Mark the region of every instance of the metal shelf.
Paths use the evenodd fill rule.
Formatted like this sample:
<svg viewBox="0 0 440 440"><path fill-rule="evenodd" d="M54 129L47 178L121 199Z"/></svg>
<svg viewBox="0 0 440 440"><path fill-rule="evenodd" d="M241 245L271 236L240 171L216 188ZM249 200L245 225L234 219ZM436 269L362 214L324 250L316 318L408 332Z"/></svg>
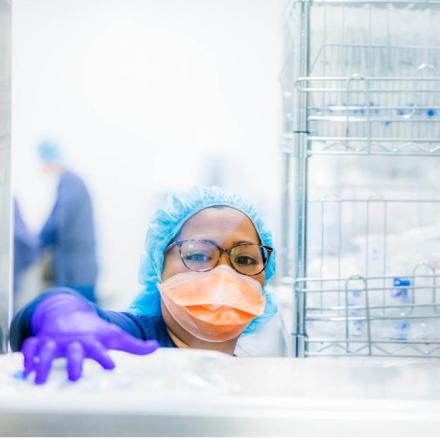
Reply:
<svg viewBox="0 0 440 440"><path fill-rule="evenodd" d="M346 278L323 278L297 279L296 284L296 293L304 297L304 314L300 322L303 327L303 342L307 356L320 355L375 356L440 357L440 340L437 335L440 324L440 304L437 296L439 292L440 277L435 271L430 275L418 275L416 269L411 275L395 277L372 277L354 276Z"/></svg>
<svg viewBox="0 0 440 440"><path fill-rule="evenodd" d="M439 241L440 231L440 189L437 176L440 168L440 35L438 28L440 17L440 1L370 1L290 1L284 17L284 63L280 77L284 114L281 144L285 164L284 171L281 281L284 286L290 283L295 296L295 356L409 356L440 357L440 342L434 334L421 331L437 325L440 332L440 306L436 296L440 266ZM419 281L424 275L429 282L426 289ZM425 297L430 288L436 293L429 298Z"/></svg>

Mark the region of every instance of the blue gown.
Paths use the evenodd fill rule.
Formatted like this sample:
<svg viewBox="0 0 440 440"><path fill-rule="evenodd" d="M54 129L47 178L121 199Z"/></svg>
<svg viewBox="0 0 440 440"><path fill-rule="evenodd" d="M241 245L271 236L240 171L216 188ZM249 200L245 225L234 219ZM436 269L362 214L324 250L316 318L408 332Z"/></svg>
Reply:
<svg viewBox="0 0 440 440"><path fill-rule="evenodd" d="M54 285L72 287L92 302L96 302L95 287L98 270L96 252L95 232L92 205L89 193L82 179L71 171L65 171L61 176L58 184L56 202L50 215L40 234L41 248L51 248L53 252L53 263Z"/></svg>

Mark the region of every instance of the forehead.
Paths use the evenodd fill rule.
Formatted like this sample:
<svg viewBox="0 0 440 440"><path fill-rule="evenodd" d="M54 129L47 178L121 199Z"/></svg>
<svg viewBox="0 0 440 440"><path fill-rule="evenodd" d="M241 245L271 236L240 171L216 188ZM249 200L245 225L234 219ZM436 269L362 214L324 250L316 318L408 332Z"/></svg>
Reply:
<svg viewBox="0 0 440 440"><path fill-rule="evenodd" d="M247 241L254 243L259 243L258 235L252 222L245 214L235 209L227 207L217 207L215 208L208 208L204 209L193 216L184 224L178 236L178 240L195 239L208 239L213 240L223 246L232 246L234 242Z"/></svg>

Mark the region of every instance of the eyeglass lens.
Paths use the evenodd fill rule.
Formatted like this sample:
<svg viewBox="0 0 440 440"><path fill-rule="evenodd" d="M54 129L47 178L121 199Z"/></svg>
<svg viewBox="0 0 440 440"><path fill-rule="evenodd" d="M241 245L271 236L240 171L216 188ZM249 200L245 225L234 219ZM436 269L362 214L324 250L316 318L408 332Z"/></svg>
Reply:
<svg viewBox="0 0 440 440"><path fill-rule="evenodd" d="M182 243L181 250L181 256L186 267L194 271L206 271L215 267L219 261L220 255L220 250L212 243L194 240ZM248 244L243 244L233 248L230 253L230 258L232 266L240 273L248 275L253 275L261 272L264 268L268 257L268 253L266 249L257 245Z"/></svg>

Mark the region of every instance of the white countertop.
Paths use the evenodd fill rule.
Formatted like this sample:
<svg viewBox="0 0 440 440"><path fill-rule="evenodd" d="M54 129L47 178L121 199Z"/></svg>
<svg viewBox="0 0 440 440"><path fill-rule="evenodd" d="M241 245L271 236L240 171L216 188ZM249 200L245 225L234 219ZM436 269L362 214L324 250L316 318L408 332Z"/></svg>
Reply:
<svg viewBox="0 0 440 440"><path fill-rule="evenodd" d="M0 356L0 435L250 435L254 436L275 435L352 435L400 435L440 435L440 360L356 358L318 358L300 359L278 358L235 358L218 353L193 350L161 349L153 355L141 357L115 352L111 353L119 366L112 372L107 372L91 361L87 361L83 378L76 384L67 382L62 359L58 361L47 385L38 387L13 376L21 369L21 354Z"/></svg>

